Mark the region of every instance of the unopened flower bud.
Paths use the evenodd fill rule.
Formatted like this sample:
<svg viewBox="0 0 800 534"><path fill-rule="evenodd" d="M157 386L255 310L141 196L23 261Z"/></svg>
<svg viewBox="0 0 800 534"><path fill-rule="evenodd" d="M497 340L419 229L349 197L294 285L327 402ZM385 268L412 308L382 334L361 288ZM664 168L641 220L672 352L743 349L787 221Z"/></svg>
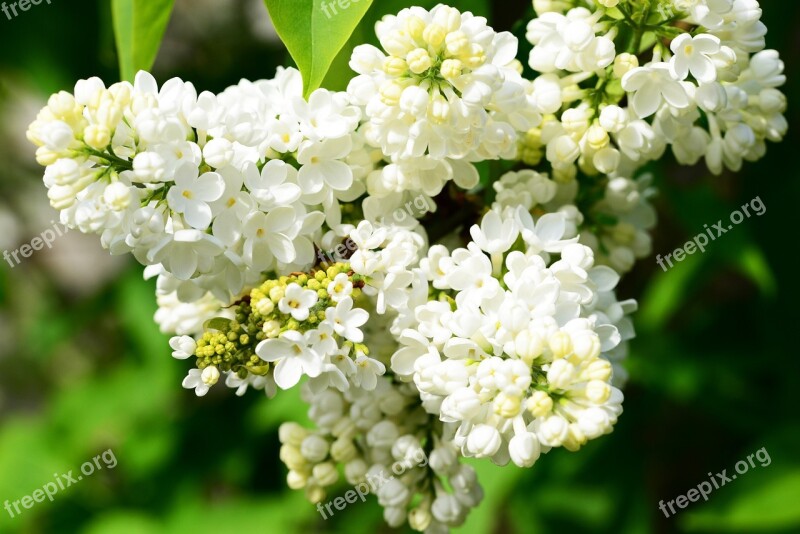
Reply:
<svg viewBox="0 0 800 534"><path fill-rule="evenodd" d="M329 446L327 440L320 436L315 434L313 434L306 437L301 444L300 451L304 458L306 458L309 462L314 463L322 462L327 457L329 450Z"/></svg>

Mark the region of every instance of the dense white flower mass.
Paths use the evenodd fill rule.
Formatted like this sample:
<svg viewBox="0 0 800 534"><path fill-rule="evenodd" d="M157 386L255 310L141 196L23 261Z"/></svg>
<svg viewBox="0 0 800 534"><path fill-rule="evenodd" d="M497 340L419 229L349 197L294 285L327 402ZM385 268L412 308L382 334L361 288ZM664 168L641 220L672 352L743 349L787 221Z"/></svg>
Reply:
<svg viewBox="0 0 800 534"><path fill-rule="evenodd" d="M369 142L381 148L384 155L394 162L428 156L437 160L449 158L473 161L514 157L518 132L534 127L540 118L532 103L531 86L520 74L522 65L516 60L518 42L509 32L497 33L486 25L486 19L439 4L430 11L417 7L402 10L397 16L387 16L377 24L376 31L383 50L363 44L354 50L350 65L359 75L352 80L348 89L355 102L363 106L366 122L365 134Z"/></svg>
<svg viewBox="0 0 800 534"><path fill-rule="evenodd" d="M280 428L281 458L288 468L287 483L319 506L342 475L349 485L370 485L389 525L437 534L461 525L484 496L474 470L460 461L463 457L489 458L495 463L531 467L555 446L573 451L611 431L620 416L636 300L617 298L619 278L650 254L655 223L652 178L641 167L670 151L681 165L703 161L714 174L763 157L767 141L779 142L787 131L784 66L775 50L765 50L765 30L757 0L533 0L536 16L527 26L531 80L524 76L514 35L493 30L484 18L444 5L406 8L375 25L380 48L365 44L354 48L349 64L355 73L344 93L318 89L305 96L299 71L280 68L272 80L243 81L217 94L197 91L191 83L172 78L161 86L146 72L107 88L98 78L78 81L73 91L54 94L28 130L51 202L66 226L97 235L112 254L131 253L157 281L155 321L170 339L172 357L189 363L182 386L200 396L228 387L241 396L252 388L269 397L300 386L314 429L287 422Z"/></svg>
<svg viewBox="0 0 800 534"><path fill-rule="evenodd" d="M541 112L547 114L541 127L528 135L528 159L535 161L542 156L560 173L572 173L575 165L589 175L600 173L629 177L646 162L659 158L669 146L678 162L691 165L704 158L709 169L717 175L725 168L739 171L743 160L755 161L764 155L766 141L781 141L787 130L785 97L776 89L784 84L783 66L775 51L764 51L766 27L760 22L761 10L756 0L664 0L657 2L631 0L619 2L598 2L594 11L566 2L533 2L540 16L529 23L527 38L534 46L529 59L529 67L542 74L534 80L533 97ZM638 31L631 23L644 13L648 13L647 30ZM646 33L656 38L649 41L642 39Z"/></svg>

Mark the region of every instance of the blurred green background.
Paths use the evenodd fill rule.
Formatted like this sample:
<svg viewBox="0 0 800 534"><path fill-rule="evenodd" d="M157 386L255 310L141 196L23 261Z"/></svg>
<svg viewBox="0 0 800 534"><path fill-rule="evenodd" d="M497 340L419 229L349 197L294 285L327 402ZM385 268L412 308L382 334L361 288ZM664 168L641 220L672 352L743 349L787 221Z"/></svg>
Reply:
<svg viewBox="0 0 800 534"><path fill-rule="evenodd" d="M680 168L669 157L655 166L660 218L653 251L664 255L757 195L768 208L764 216L752 218L665 274L649 257L624 282L621 297L642 299L630 359L625 411L613 434L590 443L578 454L554 450L529 470L476 463L487 496L461 532L606 532L610 533L687 532L800 532L800 420L797 397L798 368L796 302L798 296L796 208L791 203L800 196L797 117L800 1L762 0L768 47L778 49L787 65L790 133L784 143L770 146L766 158L736 174L713 177L703 168ZM170 358L167 341L151 319L155 310L154 283L142 280L141 267L128 258L110 258L94 238L71 233L18 266L0 265L0 501L18 499L111 447L118 461L116 468L102 470L14 518L0 509L0 532L154 533L159 532L388 532L375 501L353 505L325 522L303 496L284 487L285 468L278 459L277 427L283 420L305 420L305 409L296 392L283 392L271 402L255 392L239 399L223 388L199 399L179 386L187 366ZM97 75L109 83L118 80L108 1L54 2L35 6L11 21L0 16L0 249L13 250L48 228L56 215L47 202L41 174L23 132L51 92L71 89L77 79ZM161 82L175 75L192 81L198 89L217 91L243 78L272 77L276 65L288 63L260 0L178 0L154 71ZM668 519L658 510L658 501L676 498L701 482L765 446L772 460ZM508 29L531 13L530 1L454 0L451 5L489 15L498 29ZM392 11L405 1L377 0L368 17Z"/></svg>

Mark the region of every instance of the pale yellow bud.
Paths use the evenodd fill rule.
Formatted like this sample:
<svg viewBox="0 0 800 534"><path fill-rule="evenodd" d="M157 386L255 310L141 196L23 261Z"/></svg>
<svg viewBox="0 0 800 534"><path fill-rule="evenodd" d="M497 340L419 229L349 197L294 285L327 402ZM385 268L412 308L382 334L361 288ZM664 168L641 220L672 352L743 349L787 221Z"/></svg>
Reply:
<svg viewBox="0 0 800 534"><path fill-rule="evenodd" d="M608 383L597 380L591 380L587 385L585 394L588 399L594 403L599 404L605 403L609 399L611 392L611 388Z"/></svg>
<svg viewBox="0 0 800 534"><path fill-rule="evenodd" d="M434 49L438 49L445 40L447 33L443 27L435 23L433 24L429 24L425 29L423 33L423 40L427 43Z"/></svg>
<svg viewBox="0 0 800 534"><path fill-rule="evenodd" d="M593 151L597 151L607 146L610 141L609 136L607 131L597 124L593 124L588 130L585 135L585 137L587 144Z"/></svg>
<svg viewBox="0 0 800 534"><path fill-rule="evenodd" d="M461 30L449 33L446 35L445 42L447 52L452 55L459 55L467 51L468 51L470 43L466 35Z"/></svg>
<svg viewBox="0 0 800 534"><path fill-rule="evenodd" d="M615 58L613 70L616 77L621 78L629 71L639 66L638 58L634 55L627 53L622 53Z"/></svg>
<svg viewBox="0 0 800 534"><path fill-rule="evenodd" d="M586 380L591 380L608 381L612 374L612 366L610 362L606 360L598 358L590 363L581 373L581 377Z"/></svg>
<svg viewBox="0 0 800 534"><path fill-rule="evenodd" d="M405 75L408 70L408 65L404 59L396 57L389 57L384 63L383 69L385 73L391 76L401 76Z"/></svg>
<svg viewBox="0 0 800 534"><path fill-rule="evenodd" d="M409 70L415 74L422 74L431 68L432 64L432 59L426 50L422 48L417 48L409 53L406 59Z"/></svg>
<svg viewBox="0 0 800 534"><path fill-rule="evenodd" d="M422 41L424 38L424 32L427 26L424 20L414 14L406 19L406 31L410 38L418 42Z"/></svg>
<svg viewBox="0 0 800 534"><path fill-rule="evenodd" d="M565 449L574 452L578 450L588 441L584 434L580 429L577 424L571 423L568 428L567 436L562 445Z"/></svg>
<svg viewBox="0 0 800 534"><path fill-rule="evenodd" d="M448 59L441 63L440 72L441 75L444 79L449 81L461 76L463 69L463 63L456 59Z"/></svg>
<svg viewBox="0 0 800 534"><path fill-rule="evenodd" d="M287 475L287 484L290 489L297 490L301 489L305 487L308 480L308 477L304 474L298 471L294 470L290 470Z"/></svg>
<svg viewBox="0 0 800 534"><path fill-rule="evenodd" d="M410 527L414 530L420 532L424 532L432 522L433 517L428 506L423 506L422 504L408 512L408 522Z"/></svg>
<svg viewBox="0 0 800 534"><path fill-rule="evenodd" d="M324 462L314 466L312 470L313 476L321 486L329 486L334 484L337 482L339 475L334 463L330 462Z"/></svg>
<svg viewBox="0 0 800 534"><path fill-rule="evenodd" d="M565 332L560 331L553 334L548 340L548 344L553 354L553 358L556 359L564 358L572 353L573 347L571 336Z"/></svg>
<svg viewBox="0 0 800 534"><path fill-rule="evenodd" d="M352 441L353 440L340 438L332 443L331 448L331 456L335 461L344 463L348 462L356 457L357 451Z"/></svg>
<svg viewBox="0 0 800 534"><path fill-rule="evenodd" d="M271 299L267 298L263 298L256 302L254 308L260 315L265 316L269 315L273 311L275 306Z"/></svg>
<svg viewBox="0 0 800 534"><path fill-rule="evenodd" d="M321 502L325 499L326 495L325 490L321 486L317 485L307 485L305 492L306 499L310 502L315 504Z"/></svg>
<svg viewBox="0 0 800 534"><path fill-rule="evenodd" d="M515 338L515 349L517 354L529 367L535 359L542 354L543 346L543 341L538 333L528 330L520 331Z"/></svg>
<svg viewBox="0 0 800 534"><path fill-rule="evenodd" d="M428 107L428 118L432 123L439 124L445 123L449 119L450 113L450 107L449 103L441 94L437 93L431 100Z"/></svg>
<svg viewBox="0 0 800 534"><path fill-rule="evenodd" d="M103 150L110 144L111 138L111 132L107 126L99 124L95 124L88 126L84 132L84 142L91 147L98 150Z"/></svg>
<svg viewBox="0 0 800 534"><path fill-rule="evenodd" d="M401 84L393 80L388 80L382 84L379 90L381 101L388 106L394 106L398 105L404 88Z"/></svg>
<svg viewBox="0 0 800 534"><path fill-rule="evenodd" d="M277 286L272 287L269 292L269 296L273 303L277 303L284 296L285 292L284 287L275 285Z"/></svg>
<svg viewBox="0 0 800 534"><path fill-rule="evenodd" d="M548 394L543 391L534 391L532 395L528 399L526 403L526 408L534 417L541 418L548 416L552 412L553 403L552 399Z"/></svg>
<svg viewBox="0 0 800 534"><path fill-rule="evenodd" d="M290 445L299 448L303 440L308 436L309 431L301 426L300 424L292 422L282 423L279 429L279 439L281 443Z"/></svg>
<svg viewBox="0 0 800 534"><path fill-rule="evenodd" d="M54 164L61 157L59 153L51 150L41 145L36 151L36 160L38 164L45 167Z"/></svg>
<svg viewBox="0 0 800 534"><path fill-rule="evenodd" d="M280 459L286 464L289 469L300 471L307 469L307 464L306 460L298 448L288 445L284 445L280 447L279 455Z"/></svg>
<svg viewBox="0 0 800 534"><path fill-rule="evenodd" d="M480 45L476 44L470 44L468 55L464 58L464 62L469 69L474 70L478 68L483 65L486 61L486 57L485 53L483 49Z"/></svg>
<svg viewBox="0 0 800 534"><path fill-rule="evenodd" d="M521 407L521 400L519 396L513 395L509 395L501 391L494 399L494 412L498 415L505 418L512 418L519 414Z"/></svg>

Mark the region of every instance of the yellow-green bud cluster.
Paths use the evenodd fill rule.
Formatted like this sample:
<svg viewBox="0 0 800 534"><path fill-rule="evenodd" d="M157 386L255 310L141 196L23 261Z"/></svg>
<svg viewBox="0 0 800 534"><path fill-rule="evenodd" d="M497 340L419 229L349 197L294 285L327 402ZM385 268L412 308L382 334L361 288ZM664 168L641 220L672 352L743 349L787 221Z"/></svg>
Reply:
<svg viewBox="0 0 800 534"><path fill-rule="evenodd" d="M246 300L235 306L235 319L216 318L206 324L207 329L197 342L197 348L195 354L197 358L197 368L202 369L211 365L216 366L221 371L233 371L243 380L248 374L263 375L267 373L269 365L258 357L255 352L255 348L259 341L266 337L257 319L255 318L249 301Z"/></svg>
<svg viewBox="0 0 800 534"><path fill-rule="evenodd" d="M309 273L294 273L263 282L233 307L235 315L233 319L217 318L207 321L205 331L197 342L196 356L198 370L213 365L222 372L233 371L242 380L250 374L264 376L269 370L269 364L256 355L256 347L263 340L276 337L288 330L304 332L314 328L325 319L326 308L336 305L327 289L339 273L345 273L354 287L351 296L355 299L359 297L364 283L363 277L353 273L348 263L336 263L325 269L316 270ZM279 304L290 284L297 284L304 289L316 291L318 299L305 321L299 321L280 311ZM351 348L367 353L366 347L360 343Z"/></svg>

